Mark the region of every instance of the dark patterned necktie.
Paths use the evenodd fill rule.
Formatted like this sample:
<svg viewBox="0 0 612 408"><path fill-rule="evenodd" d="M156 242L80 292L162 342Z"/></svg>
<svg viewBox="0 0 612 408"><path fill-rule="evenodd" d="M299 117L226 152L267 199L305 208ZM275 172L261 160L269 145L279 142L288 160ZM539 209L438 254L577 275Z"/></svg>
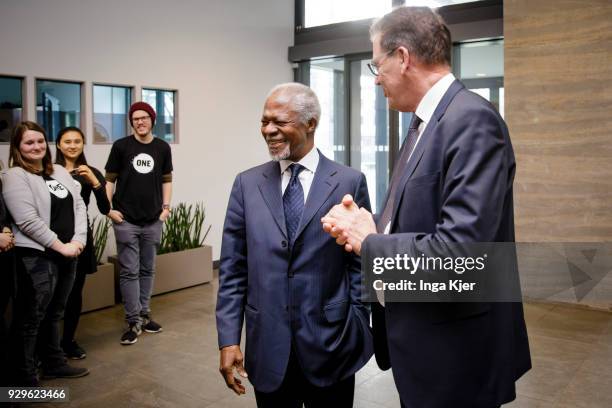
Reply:
<svg viewBox="0 0 612 408"><path fill-rule="evenodd" d="M389 193L386 200L382 214L378 219L377 225L377 232L382 233L391 220L392 215L395 202L396 191L399 183L407 167L408 161L418 138L418 128L422 120L414 113L413 118L406 137L399 154L399 158L395 164L389 188Z"/></svg>
<svg viewBox="0 0 612 408"><path fill-rule="evenodd" d="M294 240L304 208L304 192L298 176L300 172L305 169L301 164L294 163L289 166L291 173L291 177L283 195L283 202L285 219L289 241L292 245Z"/></svg>

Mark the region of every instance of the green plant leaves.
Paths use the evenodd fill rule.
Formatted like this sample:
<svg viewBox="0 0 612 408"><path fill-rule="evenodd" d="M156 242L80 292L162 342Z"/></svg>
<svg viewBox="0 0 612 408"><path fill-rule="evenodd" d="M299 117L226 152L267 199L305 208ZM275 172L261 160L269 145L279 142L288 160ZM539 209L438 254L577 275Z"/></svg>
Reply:
<svg viewBox="0 0 612 408"><path fill-rule="evenodd" d="M190 204L180 203L172 209L171 213L163 227L160 246L158 250L158 254L162 254L172 252L176 252L203 246L205 240L210 230L210 224L204 233L202 234L205 218L205 209L203 203L199 202L194 205Z"/></svg>
<svg viewBox="0 0 612 408"><path fill-rule="evenodd" d="M96 217L92 223L93 235L94 253L97 264L102 264L101 259L107 244L108 234L111 225L111 221L106 217L104 216L100 218Z"/></svg>

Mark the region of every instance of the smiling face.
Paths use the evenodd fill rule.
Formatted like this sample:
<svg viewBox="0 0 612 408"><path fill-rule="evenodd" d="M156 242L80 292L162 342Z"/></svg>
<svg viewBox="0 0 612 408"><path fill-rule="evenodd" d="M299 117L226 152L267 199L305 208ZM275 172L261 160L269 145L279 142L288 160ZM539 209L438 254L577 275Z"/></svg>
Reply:
<svg viewBox="0 0 612 408"><path fill-rule="evenodd" d="M68 131L62 135L57 147L61 151L65 158L71 161L76 161L78 157L82 154L83 150L84 143L83 138L79 132L73 131Z"/></svg>
<svg viewBox="0 0 612 408"><path fill-rule="evenodd" d="M37 167L41 167L43 159L47 151L47 144L43 133L33 130L26 130L23 135L19 147L19 151L24 161L25 161Z"/></svg>
<svg viewBox="0 0 612 408"><path fill-rule="evenodd" d="M261 133L268 146L270 156L274 161L278 161L286 159L296 162L305 156L314 146L314 132L316 125L316 120L312 119L306 124L302 123L299 113L293 108L293 104L290 96L278 92L271 95L266 101L261 121Z"/></svg>
<svg viewBox="0 0 612 408"><path fill-rule="evenodd" d="M137 110L133 112L131 120L133 128L137 136L144 138L150 134L152 129L152 120L150 116L146 111L141 110Z"/></svg>

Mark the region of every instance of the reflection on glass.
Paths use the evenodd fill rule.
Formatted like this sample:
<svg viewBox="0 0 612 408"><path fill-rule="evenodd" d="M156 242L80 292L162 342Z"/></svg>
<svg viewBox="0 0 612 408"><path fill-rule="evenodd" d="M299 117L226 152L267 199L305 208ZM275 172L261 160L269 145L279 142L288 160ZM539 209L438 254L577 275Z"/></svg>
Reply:
<svg viewBox="0 0 612 408"><path fill-rule="evenodd" d="M167 142L171 143L175 141L175 92L155 89L148 89L142 88L142 101L143 101L149 104L155 109L156 115L156 121L154 126L152 132L156 137L163 139Z"/></svg>
<svg viewBox="0 0 612 408"><path fill-rule="evenodd" d="M37 116L37 121L45 130L50 140L54 141L60 129L68 126L73 126L80 127L81 97L81 83L59 81L37 80L36 85L37 104L36 108Z"/></svg>
<svg viewBox="0 0 612 408"><path fill-rule="evenodd" d="M22 82L22 78L6 77L0 77L0 142L10 142L10 136L15 125L22 121L23 115Z"/></svg>
<svg viewBox="0 0 612 408"><path fill-rule="evenodd" d="M315 145L327 157L341 163L346 163L346 156L345 107L344 76L344 59L328 59L310 62L310 86L318 97L321 107L321 117L315 135Z"/></svg>
<svg viewBox="0 0 612 408"><path fill-rule="evenodd" d="M94 143L111 143L120 138L129 134L127 113L131 104L131 88L126 87L93 85L93 90L94 136Z"/></svg>
<svg viewBox="0 0 612 408"><path fill-rule="evenodd" d="M380 207L384 198L388 183L389 172L388 168L389 152L388 113L387 101L381 88L375 85L373 76L367 67L368 60L351 61L351 95L350 99L351 119L351 166L361 170L366 176L373 211L376 212Z"/></svg>

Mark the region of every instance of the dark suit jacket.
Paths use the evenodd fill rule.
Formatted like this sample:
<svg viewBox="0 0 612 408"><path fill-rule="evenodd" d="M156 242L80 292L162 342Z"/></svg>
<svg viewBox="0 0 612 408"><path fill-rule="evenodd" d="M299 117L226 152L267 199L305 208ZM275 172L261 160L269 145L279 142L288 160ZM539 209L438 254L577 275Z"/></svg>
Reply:
<svg viewBox="0 0 612 408"><path fill-rule="evenodd" d="M380 257L406 253L418 256L417 247L430 241L453 242L514 242L513 197L512 188L515 170L515 160L506 125L494 107L481 97L467 90L459 81L454 81L442 98L411 157L398 189L389 235L373 234L364 241L362 250ZM388 357L402 401L407 407L428 408L494 407L515 398L515 381L531 367L527 336L521 303L387 303L382 314L380 304L373 305L373 320L377 359L384 366Z"/></svg>
<svg viewBox="0 0 612 408"><path fill-rule="evenodd" d="M360 301L360 258L347 252L322 230L320 219L347 194L353 194L358 205L370 208L365 177L359 172L331 161L321 155L311 186L293 248L288 245L281 192L281 179L279 163L269 162L239 174L234 182L228 206L222 240L217 307L216 311L219 347L240 344L243 316L246 321L245 367L255 388L262 392L272 392L282 384L292 346L307 379L316 386L328 386L353 374L367 362L373 353L367 308Z"/></svg>

